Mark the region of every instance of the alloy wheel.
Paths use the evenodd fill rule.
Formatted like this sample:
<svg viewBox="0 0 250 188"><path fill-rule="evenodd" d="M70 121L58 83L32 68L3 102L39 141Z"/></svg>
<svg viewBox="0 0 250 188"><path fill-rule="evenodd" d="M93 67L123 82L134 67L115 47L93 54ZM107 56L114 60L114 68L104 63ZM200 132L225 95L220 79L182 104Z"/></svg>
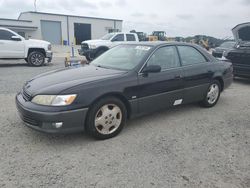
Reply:
<svg viewBox="0 0 250 188"><path fill-rule="evenodd" d="M107 104L103 106L97 111L95 118L95 122L94 122L96 130L101 134L104 135L108 135L113 133L118 129L122 122L122 112L120 108L117 105L113 104Z"/></svg>
<svg viewBox="0 0 250 188"><path fill-rule="evenodd" d="M220 93L219 89L220 90L218 85L216 84L212 84L209 89L207 95L207 102L212 105L213 104L216 102L219 96L219 91Z"/></svg>

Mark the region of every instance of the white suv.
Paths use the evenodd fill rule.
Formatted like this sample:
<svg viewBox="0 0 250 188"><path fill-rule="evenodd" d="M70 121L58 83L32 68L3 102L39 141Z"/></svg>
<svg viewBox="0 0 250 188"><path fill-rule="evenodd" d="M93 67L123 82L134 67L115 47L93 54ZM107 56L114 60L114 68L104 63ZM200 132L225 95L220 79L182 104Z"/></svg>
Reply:
<svg viewBox="0 0 250 188"><path fill-rule="evenodd" d="M51 44L48 41L29 39L27 40L18 34L11 30L6 28L1 28L0 26L0 59L25 59L25 60L29 65L36 66L42 66L47 58L48 62L51 62L52 58Z"/></svg>
<svg viewBox="0 0 250 188"><path fill-rule="evenodd" d="M81 43L81 48L82 49L78 50L79 54L84 56L90 61L99 56L106 51L115 46L129 42L139 42L138 35L135 33L124 33L118 32L120 33L111 33L107 34L100 39L96 40L92 40L84 41Z"/></svg>

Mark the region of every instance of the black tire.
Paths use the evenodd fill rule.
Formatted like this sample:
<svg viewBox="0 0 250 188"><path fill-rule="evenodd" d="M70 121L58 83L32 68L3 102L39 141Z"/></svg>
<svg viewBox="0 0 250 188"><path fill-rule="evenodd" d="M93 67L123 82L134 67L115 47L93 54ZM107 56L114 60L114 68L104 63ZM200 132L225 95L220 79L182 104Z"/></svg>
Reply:
<svg viewBox="0 0 250 188"><path fill-rule="evenodd" d="M108 139L114 137L120 133L126 123L127 117L127 110L123 102L117 98L115 97L108 97L101 99L98 101L91 107L89 113L88 111L88 115L85 126L86 131L95 138L101 140ZM114 131L109 134L103 134L101 133L103 126L101 125L97 125L95 122L102 107L108 106L110 105L114 105L117 107L119 107L120 111L121 114L116 113L118 114L115 116L119 115L121 123L117 127L116 129L114 128L113 127ZM113 126L112 125L108 125L112 123L107 123L109 120L108 118L106 122L107 126ZM106 116L105 119L110 117L107 116L103 114L100 116ZM110 118L112 118L111 115ZM109 131L111 127L110 127L109 129Z"/></svg>
<svg viewBox="0 0 250 188"><path fill-rule="evenodd" d="M38 67L44 65L45 61L45 55L42 53L38 51L34 51L30 53L28 57L28 64L32 65L33 66Z"/></svg>
<svg viewBox="0 0 250 188"><path fill-rule="evenodd" d="M201 104L201 106L208 108L212 107L216 105L220 97L221 91L221 85L219 81L215 80L211 83L210 84L208 88L205 96L203 100L200 104ZM210 100L212 99L208 97L209 92L210 92L212 87L215 88L213 87L218 87L218 94L215 94L215 96L216 96L214 100Z"/></svg>
<svg viewBox="0 0 250 188"><path fill-rule="evenodd" d="M108 50L101 49L97 51L95 55L95 58L99 57L101 55Z"/></svg>
<svg viewBox="0 0 250 188"><path fill-rule="evenodd" d="M90 57L90 54L86 55L85 57L88 61L89 62L90 62L94 59Z"/></svg>

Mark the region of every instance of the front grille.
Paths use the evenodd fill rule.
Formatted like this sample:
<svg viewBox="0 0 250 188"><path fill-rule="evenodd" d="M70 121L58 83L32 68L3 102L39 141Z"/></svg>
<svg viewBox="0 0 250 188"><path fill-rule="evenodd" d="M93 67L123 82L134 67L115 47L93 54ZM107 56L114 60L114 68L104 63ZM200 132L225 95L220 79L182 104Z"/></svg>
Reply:
<svg viewBox="0 0 250 188"><path fill-rule="evenodd" d="M86 43L84 43L81 45L81 49L84 50L88 50L89 48L88 44Z"/></svg>
<svg viewBox="0 0 250 188"><path fill-rule="evenodd" d="M31 94L29 94L24 88L22 91L22 95L25 100L26 101L30 101L31 99Z"/></svg>

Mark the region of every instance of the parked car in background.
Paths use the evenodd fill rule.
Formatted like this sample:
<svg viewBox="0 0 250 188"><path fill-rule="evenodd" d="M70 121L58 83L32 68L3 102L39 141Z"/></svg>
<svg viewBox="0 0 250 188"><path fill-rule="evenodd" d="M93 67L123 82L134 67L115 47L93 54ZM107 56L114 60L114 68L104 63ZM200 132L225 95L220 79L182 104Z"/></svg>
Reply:
<svg viewBox="0 0 250 188"><path fill-rule="evenodd" d="M123 33L120 32L116 33L111 33L107 34L100 39L98 40L93 40L83 41L81 44L81 49L79 49L79 54L84 56L88 59L87 60L91 61L106 51L110 49L110 48L123 43L132 42L139 42L138 35L135 33Z"/></svg>
<svg viewBox="0 0 250 188"><path fill-rule="evenodd" d="M224 55L226 59L228 59L233 63L234 71L235 76L245 77L249 77L250 79L250 22L248 23L246 23L240 24L233 28L232 30L236 43L235 47L232 49L227 51L222 55Z"/></svg>
<svg viewBox="0 0 250 188"><path fill-rule="evenodd" d="M15 32L9 29L5 28L0 28L0 59L25 59L25 60L29 65L36 66L42 66L45 62L47 58L47 62L51 62L52 58L51 44L48 42L42 40L38 40L30 39L27 40Z"/></svg>
<svg viewBox="0 0 250 188"><path fill-rule="evenodd" d="M18 110L23 121L30 127L36 130L50 133L63 132L86 131L98 139L106 139L116 136L122 129L125 124L127 119L146 114L150 114L156 111L167 108L189 103L199 102L205 107L213 107L218 102L221 92L225 90L232 82L233 78L232 64L219 61L198 46L184 43L148 42L142 42L138 43L118 45L100 56L90 64L79 68L71 68L59 70L38 76L28 81L24 86L22 90L16 97L16 102Z"/></svg>
<svg viewBox="0 0 250 188"><path fill-rule="evenodd" d="M233 49L236 43L233 41L229 41L222 43L218 48L217 46L214 50L213 48L212 55L217 58L222 58L224 50L225 51L227 51Z"/></svg>

